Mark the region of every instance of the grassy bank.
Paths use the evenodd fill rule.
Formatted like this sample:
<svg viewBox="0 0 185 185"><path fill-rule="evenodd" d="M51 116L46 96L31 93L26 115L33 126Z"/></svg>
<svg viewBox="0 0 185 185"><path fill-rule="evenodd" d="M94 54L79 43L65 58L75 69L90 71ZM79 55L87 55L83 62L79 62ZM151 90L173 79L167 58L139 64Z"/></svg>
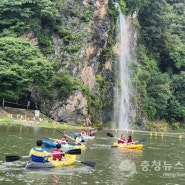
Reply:
<svg viewBox="0 0 185 185"><path fill-rule="evenodd" d="M0 125L19 125L23 126L40 127L52 128L65 129L83 129L81 128L91 129L91 127L83 127L80 125L78 126L70 125L66 123L59 123L55 121L51 120L47 121L49 120L44 120L40 121L36 120L35 121L31 120L32 121L24 120L23 118L23 120L12 118L0 116Z"/></svg>
<svg viewBox="0 0 185 185"><path fill-rule="evenodd" d="M39 117L36 117L35 112L34 110L19 109L19 108L6 107L4 108L0 107L0 125L18 125L36 127L45 127L50 128L69 129L80 129L84 128L87 129L91 129L91 127L85 127L81 124L77 125L71 125L66 123L58 122L57 122L53 120L41 113L40 113Z"/></svg>

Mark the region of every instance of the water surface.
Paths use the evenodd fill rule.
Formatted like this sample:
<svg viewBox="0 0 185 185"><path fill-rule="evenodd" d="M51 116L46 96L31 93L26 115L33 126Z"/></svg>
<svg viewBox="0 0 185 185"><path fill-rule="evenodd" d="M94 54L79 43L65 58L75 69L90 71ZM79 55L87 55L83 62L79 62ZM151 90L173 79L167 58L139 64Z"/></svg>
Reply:
<svg viewBox="0 0 185 185"><path fill-rule="evenodd" d="M18 126L0 126L1 145L0 148L0 184L5 185L17 184L22 185L36 185L40 184L47 185L69 184L78 185L82 184L95 185L95 184L102 185L144 185L148 184L155 185L185 185L185 164L184 160L185 150L185 144L184 139L180 140L176 137L172 137L166 136L150 137L149 134L143 134L133 133L134 140L140 140L145 137L144 147L142 151L138 151L119 148L111 148L111 144L116 140L107 136L105 130L97 132L96 138L92 140L87 141L87 145L90 149L83 150L81 155L78 156L78 160L85 161L92 161L97 163L94 169L77 162L73 165L69 167L57 168L41 170L42 169L34 170L25 169L23 166L28 159L22 159L12 162L5 162L5 155L14 155L27 156L30 149L34 146L37 139L41 139L45 136L52 138L60 138L61 134L54 129L44 128L37 128ZM78 130L67 130L65 134L72 136ZM113 131L108 131L118 138L121 133Z"/></svg>

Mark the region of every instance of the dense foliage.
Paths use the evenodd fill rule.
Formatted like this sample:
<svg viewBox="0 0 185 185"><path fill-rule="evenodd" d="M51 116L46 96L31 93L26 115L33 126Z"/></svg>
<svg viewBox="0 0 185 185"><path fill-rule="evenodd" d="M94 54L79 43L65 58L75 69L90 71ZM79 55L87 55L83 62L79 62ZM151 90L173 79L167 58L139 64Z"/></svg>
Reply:
<svg viewBox="0 0 185 185"><path fill-rule="evenodd" d="M144 117L150 120L167 120L169 123L178 122L184 123L185 112L184 91L185 91L184 82L185 78L184 74L185 56L185 37L183 32L184 28L185 0L157 0L135 1L135 3L125 0L127 6L131 13L134 13L138 15L139 30L138 31L138 61L135 65L135 69L136 71L134 79L137 92L137 103L138 111L143 113L138 115L138 120L140 120Z"/></svg>
<svg viewBox="0 0 185 185"><path fill-rule="evenodd" d="M35 101L39 102L44 99L52 102L59 99L64 100L75 90L77 89L77 80L70 76L69 72L65 71L59 71L61 64L53 63L41 54L42 53L46 56L52 53L52 35L57 34L63 38L65 44L80 39L69 29L62 28L60 11L65 4L67 0L57 0L53 1L47 0L2 0L0 3L0 50L1 48L0 57L0 80L1 84L0 89L0 101L4 98L5 100L17 102L22 94L33 89L39 93L35 93ZM37 38L39 47L34 46L28 41L21 39L25 33L31 33L33 37ZM65 46L64 49L69 52L78 51L80 46L73 43L70 47ZM88 18L84 13L80 18L87 22L93 15L88 11ZM79 12L77 12L70 10L65 14L70 13L72 17Z"/></svg>
<svg viewBox="0 0 185 185"><path fill-rule="evenodd" d="M53 72L51 64L47 59L43 57L37 48L33 46L26 40L9 37L0 38L0 80L1 84L0 89L0 97L5 98L9 100L18 100L21 93L27 90L30 85L33 87L36 86L40 86L44 84L46 85L48 80L52 77Z"/></svg>

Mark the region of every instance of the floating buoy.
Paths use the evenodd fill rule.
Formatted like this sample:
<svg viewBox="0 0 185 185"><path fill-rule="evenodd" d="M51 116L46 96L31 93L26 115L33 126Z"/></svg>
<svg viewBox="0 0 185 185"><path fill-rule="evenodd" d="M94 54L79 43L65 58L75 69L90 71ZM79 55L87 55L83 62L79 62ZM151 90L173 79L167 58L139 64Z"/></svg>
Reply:
<svg viewBox="0 0 185 185"><path fill-rule="evenodd" d="M181 139L182 139L182 135L179 135L178 138Z"/></svg>

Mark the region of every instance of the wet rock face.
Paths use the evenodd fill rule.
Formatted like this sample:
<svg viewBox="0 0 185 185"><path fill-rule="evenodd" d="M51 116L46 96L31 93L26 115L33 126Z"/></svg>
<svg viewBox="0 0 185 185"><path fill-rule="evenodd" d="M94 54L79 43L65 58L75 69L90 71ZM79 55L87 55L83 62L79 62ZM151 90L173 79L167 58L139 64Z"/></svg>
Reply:
<svg viewBox="0 0 185 185"><path fill-rule="evenodd" d="M53 106L51 111L50 112L51 118L52 118L57 121L62 122L66 122L71 124L75 124L82 121L84 118L88 116L87 105L87 100L83 95L81 92L76 92L76 93L70 96L65 102L66 103L59 102L55 102L55 104Z"/></svg>
<svg viewBox="0 0 185 185"><path fill-rule="evenodd" d="M73 40L66 44L64 37L67 35L61 36L54 34L51 36L52 40L52 48L53 52L47 56L49 60L53 63L57 63L58 69L57 73L63 70L68 70L71 75L76 78L83 82L84 84L92 93L95 92L101 96L101 94L97 80L97 74L100 74L102 71L102 67L105 71L105 76L112 75L112 63L109 61L105 61L105 64L100 63L100 59L103 49L107 44L108 36L110 29L110 21L108 13L108 0L84 0L80 1L74 0L66 0L60 8L60 12L62 23L61 27L66 31L69 31L69 38L72 34L75 38L80 38L77 41ZM74 124L83 122L89 117L88 112L88 100L86 96L79 90L70 95L68 99L64 101L56 100L43 99L41 95L32 88L30 88L31 97L36 106L38 97L40 98L39 104L39 108L44 114L48 115L53 119L60 122L66 122L70 124ZM35 34L31 31L26 32L21 36L30 40L33 45L39 45L38 40ZM92 19L89 21L84 21L79 18L90 10L92 14ZM66 50L76 46L80 46L79 50L75 52L69 52ZM99 114L96 113L101 110L92 107L94 115L90 115L92 117ZM112 97L111 91L107 90L109 97ZM104 115L105 119L107 117L105 113ZM108 85L108 89L110 89L110 85ZM109 79L111 78L107 77Z"/></svg>

